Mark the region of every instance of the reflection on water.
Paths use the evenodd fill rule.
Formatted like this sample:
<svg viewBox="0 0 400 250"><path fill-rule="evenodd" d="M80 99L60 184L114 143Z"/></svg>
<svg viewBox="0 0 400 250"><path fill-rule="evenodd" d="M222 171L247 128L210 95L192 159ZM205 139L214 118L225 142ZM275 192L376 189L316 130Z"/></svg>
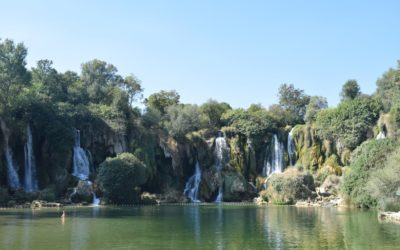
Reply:
<svg viewBox="0 0 400 250"><path fill-rule="evenodd" d="M378 223L376 212L336 208L259 207L253 206L218 205L164 206L158 206L119 208L71 208L66 210L67 215L63 224L60 218L61 211L53 209L43 209L39 211L21 210L0 210L0 249L173 249L292 249L374 249L397 248L400 244L400 225L385 223Z"/></svg>

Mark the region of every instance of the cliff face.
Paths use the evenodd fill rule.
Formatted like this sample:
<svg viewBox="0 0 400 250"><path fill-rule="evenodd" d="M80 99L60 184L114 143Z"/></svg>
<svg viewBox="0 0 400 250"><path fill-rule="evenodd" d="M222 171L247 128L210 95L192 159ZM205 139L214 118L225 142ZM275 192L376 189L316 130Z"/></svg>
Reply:
<svg viewBox="0 0 400 250"><path fill-rule="evenodd" d="M268 171L281 172L290 165L294 165L300 169L309 170L322 178L330 174L341 175L341 167L348 165L351 151L343 146L339 141L324 140L319 137L317 131L310 125L297 125L293 129L289 127L266 133L262 136L256 137L248 137L226 128L222 128L220 132L213 130L203 130L192 132L181 138L174 138L162 129L146 129L142 127L124 127L118 130L113 129L104 122L91 123L87 121L75 127L80 130L81 140L81 147L87 152L91 167L91 180L96 181L96 167L108 157L113 157L123 152L130 152L135 154L147 167L149 171L149 181L142 187L142 191L163 194L173 194L175 200L182 200L185 184L195 172L195 166L198 161L202 174L199 191L199 201L214 201L222 190L224 196L223 201L238 201L251 199L262 189ZM41 190L52 186L56 196L62 196L66 194L68 188L73 187L77 184L76 178L71 175L72 171L73 148L74 142L72 126L61 126L55 130L49 130L45 127L38 126L33 122L31 126L32 130L39 185ZM23 128L26 124L15 126L6 132L9 139L8 143L13 152L18 168L18 175L23 178L24 151L25 133ZM0 135L0 150L2 160L0 164L0 186L7 187L7 174L4 158L5 138L4 128ZM222 135L226 144L226 158L222 167L218 168L218 158L216 154L217 138ZM291 131L295 149L291 157L288 153L288 134ZM381 118L381 123L385 125L385 118Z"/></svg>

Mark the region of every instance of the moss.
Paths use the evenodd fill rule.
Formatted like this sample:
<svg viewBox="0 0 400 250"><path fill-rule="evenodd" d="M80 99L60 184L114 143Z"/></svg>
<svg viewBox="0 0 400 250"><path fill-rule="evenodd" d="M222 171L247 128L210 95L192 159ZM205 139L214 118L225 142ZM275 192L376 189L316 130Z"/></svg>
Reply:
<svg viewBox="0 0 400 250"><path fill-rule="evenodd" d="M274 204L281 205L287 205L294 204L298 200L302 200L306 199L311 198L315 195L313 192L315 189L313 176L305 172L301 172L294 168L288 168L284 173L271 175L267 180L266 186L267 186L265 195L270 202Z"/></svg>

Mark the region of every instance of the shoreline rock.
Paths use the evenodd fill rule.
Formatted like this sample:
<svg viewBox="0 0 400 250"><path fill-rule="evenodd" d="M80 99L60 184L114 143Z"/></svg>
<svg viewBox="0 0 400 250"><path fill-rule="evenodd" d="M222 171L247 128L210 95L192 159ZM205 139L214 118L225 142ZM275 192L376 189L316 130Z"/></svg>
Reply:
<svg viewBox="0 0 400 250"><path fill-rule="evenodd" d="M378 219L381 221L386 221L391 222L400 223L400 211L398 212L379 212L378 215Z"/></svg>

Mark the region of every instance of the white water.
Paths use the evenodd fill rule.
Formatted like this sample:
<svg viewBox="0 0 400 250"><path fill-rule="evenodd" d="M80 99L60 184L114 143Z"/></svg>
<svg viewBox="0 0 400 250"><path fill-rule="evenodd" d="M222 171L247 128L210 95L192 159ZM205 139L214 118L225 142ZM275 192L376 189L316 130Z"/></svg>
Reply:
<svg viewBox="0 0 400 250"><path fill-rule="evenodd" d="M74 154L73 159L73 175L77 177L81 180L86 180L89 178L90 170L90 163L88 158L84 149L81 148L80 143L80 131L76 129L75 134L75 144L73 150Z"/></svg>
<svg viewBox="0 0 400 250"><path fill-rule="evenodd" d="M7 178L8 186L13 189L18 189L20 188L20 184L19 177L17 173L17 169L18 169L14 162L12 154L12 150L10 149L8 144L9 132L4 121L0 118L0 125L3 135L4 139L5 151L5 158L7 170Z"/></svg>
<svg viewBox="0 0 400 250"><path fill-rule="evenodd" d="M219 203L223 201L223 188L221 184L218 190L218 194L215 200L215 202Z"/></svg>
<svg viewBox="0 0 400 250"><path fill-rule="evenodd" d="M295 143L293 137L293 132L294 128L292 128L288 135L287 146L288 151L289 159L290 166L294 166L294 165L296 161L296 152Z"/></svg>
<svg viewBox="0 0 400 250"><path fill-rule="evenodd" d="M6 144L5 155L7 170L7 179L9 187L10 187L13 189L19 189L20 187L20 183L19 179L15 166L12 155L12 151L11 150L8 146L8 144Z"/></svg>
<svg viewBox="0 0 400 250"><path fill-rule="evenodd" d="M36 175L36 167L34 154L33 149L33 145L32 134L30 126L28 124L27 129L27 141L24 148L25 164L24 188L26 192L34 192L38 190L38 183Z"/></svg>
<svg viewBox="0 0 400 250"><path fill-rule="evenodd" d="M101 202L100 198L97 197L94 191L93 193L93 197L92 206L99 206L100 204L100 200Z"/></svg>
<svg viewBox="0 0 400 250"><path fill-rule="evenodd" d="M222 202L223 200L223 182L221 170L223 170L223 169L229 160L229 149L226 142L226 139L224 138L222 133L219 133L219 137L216 138L215 145L215 150L214 154L215 154L216 169L217 169L220 180L217 199L216 197L215 202Z"/></svg>
<svg viewBox="0 0 400 250"><path fill-rule="evenodd" d="M199 162L197 160L195 168L195 172L188 180L185 186L184 193L191 201L192 202L200 202L200 200L198 198L198 192L201 180L201 171Z"/></svg>
<svg viewBox="0 0 400 250"><path fill-rule="evenodd" d="M378 140L387 138L386 137L386 136L384 132L380 131L376 138Z"/></svg>
<svg viewBox="0 0 400 250"><path fill-rule="evenodd" d="M284 165L284 146L282 142L279 142L278 138L276 134L274 134L272 140L272 147L270 148L270 152L266 152L266 158L265 156L264 166L262 174L264 176L268 176L273 173L280 173L283 171Z"/></svg>

